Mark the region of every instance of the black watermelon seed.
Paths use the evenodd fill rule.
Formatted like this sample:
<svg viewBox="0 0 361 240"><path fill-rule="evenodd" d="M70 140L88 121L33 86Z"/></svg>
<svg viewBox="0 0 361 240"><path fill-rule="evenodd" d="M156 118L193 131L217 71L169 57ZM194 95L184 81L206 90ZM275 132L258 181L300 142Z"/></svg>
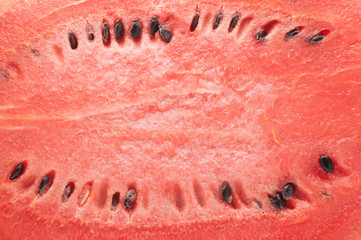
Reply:
<svg viewBox="0 0 361 240"><path fill-rule="evenodd" d="M313 43L318 42L324 39L325 37L325 35L323 34L318 34L314 36L310 39L309 38L309 43Z"/></svg>
<svg viewBox="0 0 361 240"><path fill-rule="evenodd" d="M277 192L275 198L271 196L268 196L269 199L273 207L277 209L277 210L281 210L285 208L286 204L286 203L281 193Z"/></svg>
<svg viewBox="0 0 361 240"><path fill-rule="evenodd" d="M230 25L228 31L231 32L236 26L239 20L239 16L237 13L232 19L230 23Z"/></svg>
<svg viewBox="0 0 361 240"><path fill-rule="evenodd" d="M93 30L91 26L87 26L87 37L89 41L93 41L95 37L94 34Z"/></svg>
<svg viewBox="0 0 361 240"><path fill-rule="evenodd" d="M113 208L117 207L118 203L119 205L120 199L120 194L119 192L115 192L117 193L113 194L112 199L112 206Z"/></svg>
<svg viewBox="0 0 361 240"><path fill-rule="evenodd" d="M258 41L263 39L267 36L267 32L264 30L262 30L258 32L257 33L255 37L257 41L258 39Z"/></svg>
<svg viewBox="0 0 361 240"><path fill-rule="evenodd" d="M40 195L45 193L50 187L51 185L51 181L50 177L46 175L41 181L39 187L38 194L40 194Z"/></svg>
<svg viewBox="0 0 361 240"><path fill-rule="evenodd" d="M75 188L75 184L73 182L69 182L66 186L63 193L62 200L64 202L66 202L72 194L73 193Z"/></svg>
<svg viewBox="0 0 361 240"><path fill-rule="evenodd" d="M141 22L138 20L134 20L131 26L130 33L131 37L135 40L136 40L140 37L141 33L141 27L142 29Z"/></svg>
<svg viewBox="0 0 361 240"><path fill-rule="evenodd" d="M103 25L102 34L103 42L105 45L109 44L110 40L110 33L109 24L106 22L104 22Z"/></svg>
<svg viewBox="0 0 361 240"><path fill-rule="evenodd" d="M149 28L149 32L151 36L155 36L156 33L159 29L159 22L158 17L153 17L151 20Z"/></svg>
<svg viewBox="0 0 361 240"><path fill-rule="evenodd" d="M286 205L286 202L284 198L283 197L282 193L278 192L276 194L276 200L278 201L280 208L280 209L284 209Z"/></svg>
<svg viewBox="0 0 361 240"><path fill-rule="evenodd" d="M283 189L283 195L285 199L290 199L294 194L296 190L296 188L295 184L289 182L289 183L286 184Z"/></svg>
<svg viewBox="0 0 361 240"><path fill-rule="evenodd" d="M24 166L21 162L20 165L19 163L13 171L9 179L11 180L15 180L16 179L22 175L24 168Z"/></svg>
<svg viewBox="0 0 361 240"><path fill-rule="evenodd" d="M222 12L220 12L216 17L214 22L213 25L213 29L219 28L218 27L222 19Z"/></svg>
<svg viewBox="0 0 361 240"><path fill-rule="evenodd" d="M126 209L127 209L131 208L134 203L135 202L137 197L136 193L134 189L132 189L127 192L126 200L125 198L124 205Z"/></svg>
<svg viewBox="0 0 361 240"><path fill-rule="evenodd" d="M115 36L116 40L118 40L118 41L122 39L124 35L124 26L121 20L119 19L117 20L116 20L114 28Z"/></svg>
<svg viewBox="0 0 361 240"><path fill-rule="evenodd" d="M295 36L299 34L300 30L300 28L295 28L286 33L284 38L287 39L293 38Z"/></svg>
<svg viewBox="0 0 361 240"><path fill-rule="evenodd" d="M159 30L159 33L161 38L164 42L169 43L171 41L172 37L172 36L171 32L167 29L163 27L162 26Z"/></svg>
<svg viewBox="0 0 361 240"><path fill-rule="evenodd" d="M276 209L280 210L279 204L277 200L271 196L268 196L269 199L273 207L277 208Z"/></svg>
<svg viewBox="0 0 361 240"><path fill-rule="evenodd" d="M232 190L229 184L227 183L223 183L222 188L221 186L222 197L223 201L227 203L231 203L232 199Z"/></svg>
<svg viewBox="0 0 361 240"><path fill-rule="evenodd" d="M191 33L192 32L195 31L196 27L197 28L199 20L199 16L200 17L198 13L196 13L193 18L192 21L190 28Z"/></svg>
<svg viewBox="0 0 361 240"><path fill-rule="evenodd" d="M319 158L319 162L322 168L328 173L333 173L334 171L334 164L332 160L329 156L325 155L323 155Z"/></svg>
<svg viewBox="0 0 361 240"><path fill-rule="evenodd" d="M78 46L78 42L76 36L71 32L69 32L69 39L70 45L72 49L76 49Z"/></svg>

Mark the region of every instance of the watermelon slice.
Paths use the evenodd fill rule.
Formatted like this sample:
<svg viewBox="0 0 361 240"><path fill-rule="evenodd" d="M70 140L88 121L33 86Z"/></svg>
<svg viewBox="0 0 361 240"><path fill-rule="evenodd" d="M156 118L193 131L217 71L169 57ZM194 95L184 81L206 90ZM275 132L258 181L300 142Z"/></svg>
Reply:
<svg viewBox="0 0 361 240"><path fill-rule="evenodd" d="M289 0L257 1L108 1L90 0L36 1L0 0L0 231L0 239L361 239L361 112L361 4L357 1L293 1Z"/></svg>

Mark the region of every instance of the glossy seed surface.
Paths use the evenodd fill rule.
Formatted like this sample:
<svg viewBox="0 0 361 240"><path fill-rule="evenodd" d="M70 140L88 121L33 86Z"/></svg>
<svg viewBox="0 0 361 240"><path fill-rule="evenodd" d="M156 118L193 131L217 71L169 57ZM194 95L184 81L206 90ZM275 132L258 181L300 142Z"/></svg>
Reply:
<svg viewBox="0 0 361 240"><path fill-rule="evenodd" d="M214 22L213 25L213 29L219 28L218 27L222 19L222 12L220 12L216 17Z"/></svg>
<svg viewBox="0 0 361 240"><path fill-rule="evenodd" d="M114 194L113 193L112 200L112 206L113 208L117 207L120 201L120 193L118 192Z"/></svg>
<svg viewBox="0 0 361 240"><path fill-rule="evenodd" d="M228 31L232 31L236 26L239 20L239 16L237 13L232 19L230 23L230 25Z"/></svg>
<svg viewBox="0 0 361 240"><path fill-rule="evenodd" d="M256 40L260 40L264 39L267 35L267 32L263 30L262 30L258 32L257 31L256 37L255 35Z"/></svg>
<svg viewBox="0 0 361 240"><path fill-rule="evenodd" d="M278 210L281 210L285 208L286 204L285 200L282 195L281 193L277 192L275 197L269 196L268 197L272 206Z"/></svg>
<svg viewBox="0 0 361 240"><path fill-rule="evenodd" d="M333 173L334 171L334 164L332 160L329 156L325 155L322 155L319 159L319 163L323 170L324 170L328 173Z"/></svg>
<svg viewBox="0 0 361 240"><path fill-rule="evenodd" d="M227 203L231 203L232 199L232 190L229 184L228 183L224 183L222 186L221 190L222 194L222 200Z"/></svg>
<svg viewBox="0 0 361 240"><path fill-rule="evenodd" d="M13 180L14 180L21 176L23 172L24 168L24 164L20 163L21 164L18 164L11 174L10 178L8 179Z"/></svg>
<svg viewBox="0 0 361 240"><path fill-rule="evenodd" d="M74 191L75 186L73 182L71 182L67 184L64 190L62 198L62 201L65 202L68 200Z"/></svg>
<svg viewBox="0 0 361 240"><path fill-rule="evenodd" d="M170 42L172 38L172 34L171 33L168 29L162 27L159 29L159 33L161 38L164 42L168 43Z"/></svg>
<svg viewBox="0 0 361 240"><path fill-rule="evenodd" d="M110 40L110 34L109 25L106 21L104 24L103 22L103 27L102 34L103 42L105 45L109 44Z"/></svg>
<svg viewBox="0 0 361 240"><path fill-rule="evenodd" d="M115 36L116 40L118 40L118 41L122 39L124 35L124 26L121 20L119 19L117 20L116 20L114 28Z"/></svg>
<svg viewBox="0 0 361 240"><path fill-rule="evenodd" d="M73 33L71 31L69 34L69 39L70 45L72 49L76 49L78 47L78 43L77 39Z"/></svg>
<svg viewBox="0 0 361 240"><path fill-rule="evenodd" d="M151 36L155 36L155 35L159 28L159 21L158 17L153 17L150 23L149 28L149 33Z"/></svg>
<svg viewBox="0 0 361 240"><path fill-rule="evenodd" d="M191 23L190 30L191 32L195 31L196 27L197 28L199 20L200 15L197 13L196 13L193 18Z"/></svg>
<svg viewBox="0 0 361 240"><path fill-rule="evenodd" d="M269 199L272 206L277 209L280 210L281 209L277 200L274 198L270 196L268 196Z"/></svg>
<svg viewBox="0 0 361 240"><path fill-rule="evenodd" d="M296 28L291 30L285 34L285 39L289 39L294 37L295 36L299 34L300 30L299 28Z"/></svg>
<svg viewBox="0 0 361 240"><path fill-rule="evenodd" d="M284 198L283 197L282 193L278 192L276 194L276 199L278 202L280 209L284 209L286 205L286 202Z"/></svg>
<svg viewBox="0 0 361 240"><path fill-rule="evenodd" d="M296 188L295 184L289 182L289 183L286 184L283 189L283 195L285 199L290 199L294 194L296 190Z"/></svg>
<svg viewBox="0 0 361 240"><path fill-rule="evenodd" d="M131 26L130 33L131 37L135 40L136 40L140 37L141 33L141 28L142 30L141 24L139 20L134 20Z"/></svg>
<svg viewBox="0 0 361 240"><path fill-rule="evenodd" d="M127 209L131 208L134 203L136 200L137 195L134 189L132 189L127 192L126 200L125 198L124 205L126 209Z"/></svg>
<svg viewBox="0 0 361 240"><path fill-rule="evenodd" d="M49 188L51 183L51 180L49 176L45 176L41 181L39 186L38 193L38 194L42 194L46 192Z"/></svg>
<svg viewBox="0 0 361 240"><path fill-rule="evenodd" d="M315 43L320 41L324 39L325 37L325 35L323 34L318 34L314 36L309 40L309 43Z"/></svg>

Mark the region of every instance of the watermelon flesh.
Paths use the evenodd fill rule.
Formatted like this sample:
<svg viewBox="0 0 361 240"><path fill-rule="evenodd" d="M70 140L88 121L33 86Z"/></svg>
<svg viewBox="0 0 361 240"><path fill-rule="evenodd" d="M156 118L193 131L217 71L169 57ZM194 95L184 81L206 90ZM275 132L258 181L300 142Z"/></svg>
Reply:
<svg viewBox="0 0 361 240"><path fill-rule="evenodd" d="M93 1L26 1L0 1L0 98L1 181L0 186L0 236L4 239L142 239L146 238L213 239L356 239L360 237L361 201L360 175L361 137L360 97L361 91L360 71L361 5L356 1L307 1L298 4L292 1L204 2L171 1L152 3L140 1L109 2ZM268 198L281 190L287 181L296 184L296 191L283 210L276 210ZM158 32L154 37L148 36L149 21L157 15L161 25L172 33L170 43L163 42ZM335 169L333 173L327 173L320 166L318 158L323 155L331 156ZM143 24L140 38L134 41L130 35L130 27L136 18ZM118 42L114 37L114 23L121 18L125 28L124 37ZM232 189L232 202L223 202L221 187L226 181ZM131 208L125 209L123 203L129 190L136 190L137 197ZM111 42L105 46L102 37L102 25L106 22L110 27ZM19 163L26 165L23 174L12 182L9 177ZM39 187L44 176L50 176L51 186L43 194L39 194ZM68 183L74 183L74 192L63 202L64 190ZM192 33L189 26L196 12L200 15L198 26ZM298 36L285 40L285 34L296 27L300 29ZM320 33L328 33L320 42L310 43L309 39ZM231 33L229 25L236 13L241 17ZM70 31L76 38L78 46L73 50L68 38ZM216 17L221 12L222 16L218 28L212 29ZM267 35L258 41L255 36L266 27ZM120 203L114 208L111 201L118 192ZM94 40L90 41L87 35L88 26L94 31Z"/></svg>

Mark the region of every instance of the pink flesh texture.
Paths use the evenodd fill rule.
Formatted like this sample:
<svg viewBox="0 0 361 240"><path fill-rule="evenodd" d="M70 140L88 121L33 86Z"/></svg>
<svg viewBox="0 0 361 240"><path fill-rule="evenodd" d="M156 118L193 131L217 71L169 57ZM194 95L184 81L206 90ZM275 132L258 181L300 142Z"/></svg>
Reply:
<svg viewBox="0 0 361 240"><path fill-rule="evenodd" d="M10 169L19 161L27 161L30 174L25 181L38 186L39 177L55 169L55 181L50 190L35 203L48 202L60 216L77 216L85 222L108 222L132 226L146 222L150 225L184 223L232 219L245 220L265 213L282 222L292 219L295 223L305 221L313 210L328 202L324 195L308 193L328 193L341 199L351 191L360 196L359 179L361 168L358 163L361 151L360 76L360 34L355 34L354 28L359 26L347 26L346 17L332 20L314 15L293 15L289 12L258 9L244 5L237 28L229 34L227 26L240 6L230 2L222 10L224 17L216 30L212 30L213 17L220 11L219 4L199 5L202 15L197 30L192 33L188 30L196 7L179 3L183 11L172 12L172 8L142 11L135 2L127 8L99 9L83 18L75 14L75 6L70 6L42 17L26 19L31 28L16 36L10 30L6 40L12 39L11 44L0 44L1 54L0 68L10 79L0 79L0 158L5 168ZM281 219L269 202L267 195L280 190L287 181L295 182L299 190ZM138 190L138 202L133 212L119 211L115 214L110 210L111 196L117 191L125 194L131 185ZM147 32L149 20L158 13L161 22L171 30L173 37L169 44L163 43L158 36L150 38ZM329 176L318 166L318 156L328 153L335 161L336 172ZM220 198L220 187L223 181L229 181L234 188L234 202L227 207ZM274 19L282 19L262 42L257 42L254 37L261 26ZM59 205L62 192L67 182L72 180L76 182L76 189L65 209ZM126 29L125 39L119 43L115 41L113 32L114 20L121 16ZM136 17L144 24L140 41L133 41L129 35L129 26ZM112 36L111 45L107 48L102 43L100 25L104 20L109 22ZM79 208L77 197L87 182L94 183L88 203ZM331 32L322 42L310 45L307 40L325 28ZM304 26L300 35L288 41L283 39L285 33L297 26ZM27 205L34 200L34 190L24 189L20 201ZM69 30L76 35L80 46L75 50L71 50L68 38ZM93 26L95 37L93 42L88 41L85 30L88 23ZM53 211L37 209L44 216L53 217ZM343 204L356 205L361 202L350 199ZM10 190L0 185L0 189L15 194L19 189ZM262 211L254 202L254 198L263 204ZM253 19L247 24L242 24L246 18ZM40 56L35 56L31 49L36 49ZM340 215L328 216L332 220ZM94 1L86 4L96 6Z"/></svg>

